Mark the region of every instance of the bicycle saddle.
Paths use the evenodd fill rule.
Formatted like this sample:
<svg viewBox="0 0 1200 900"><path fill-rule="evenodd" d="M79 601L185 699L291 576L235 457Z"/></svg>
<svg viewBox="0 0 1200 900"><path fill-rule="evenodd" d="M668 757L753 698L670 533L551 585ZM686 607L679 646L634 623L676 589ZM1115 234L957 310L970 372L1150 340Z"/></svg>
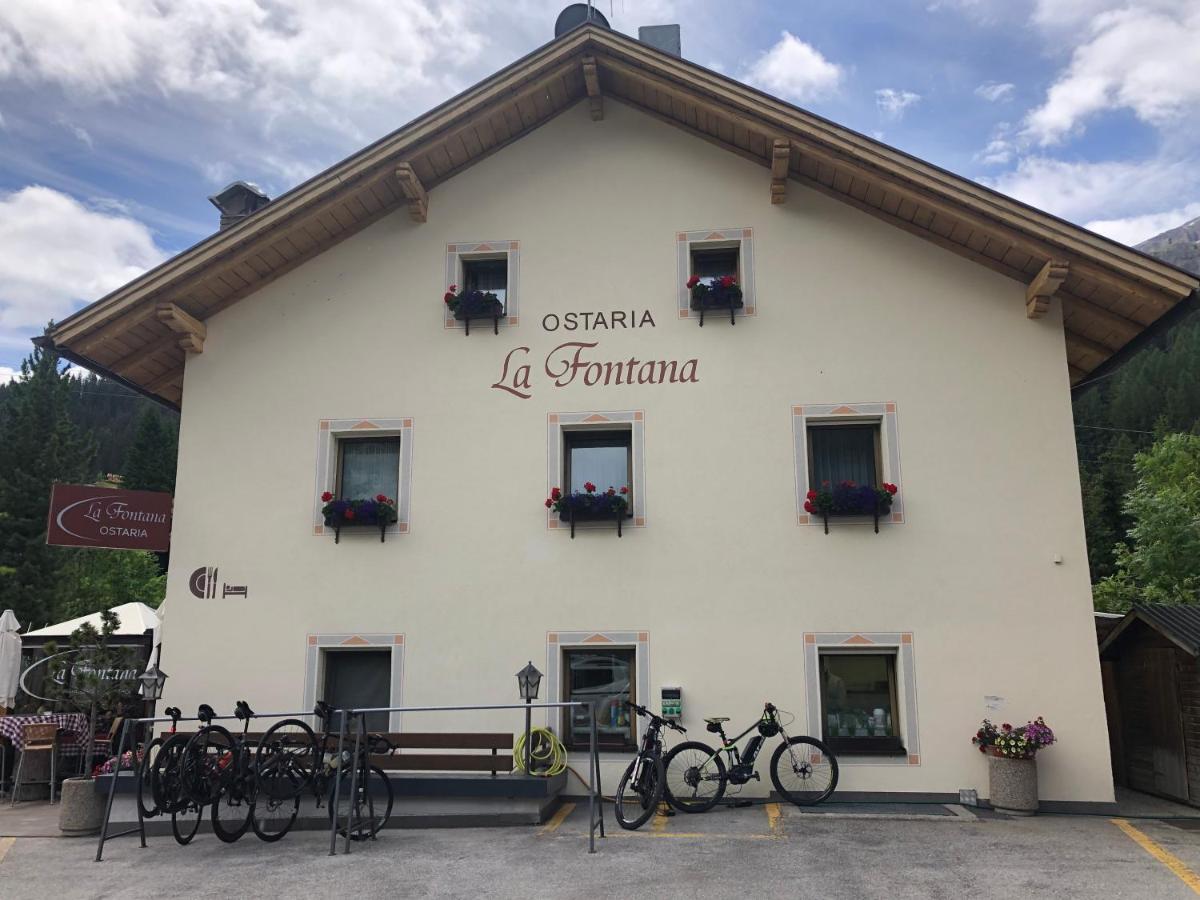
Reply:
<svg viewBox="0 0 1200 900"><path fill-rule="evenodd" d="M197 714L197 718L203 723L208 724L216 715L216 714L212 707L207 704L200 704Z"/></svg>
<svg viewBox="0 0 1200 900"><path fill-rule="evenodd" d="M729 717L711 717L703 719L705 722L711 724L717 724L726 722L730 720Z"/></svg>
<svg viewBox="0 0 1200 900"><path fill-rule="evenodd" d="M166 715L170 716L172 719L177 720L182 717L182 713L180 709L176 707L167 707L165 710Z"/></svg>
<svg viewBox="0 0 1200 900"><path fill-rule="evenodd" d="M253 711L245 700L240 700L236 702L235 711L235 716L240 720L246 720L254 715Z"/></svg>

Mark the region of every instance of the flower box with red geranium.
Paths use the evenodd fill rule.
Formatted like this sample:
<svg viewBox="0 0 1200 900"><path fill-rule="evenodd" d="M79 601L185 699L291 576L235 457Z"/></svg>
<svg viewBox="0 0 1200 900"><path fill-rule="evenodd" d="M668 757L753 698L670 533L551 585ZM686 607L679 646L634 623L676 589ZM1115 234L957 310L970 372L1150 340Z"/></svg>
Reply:
<svg viewBox="0 0 1200 900"><path fill-rule="evenodd" d="M829 519L837 517L873 517L876 534L878 533L879 519L889 513L898 488L895 484L883 483L880 487L858 484L852 481L842 481L832 487L826 482L818 489L808 491L803 509L809 514L821 516L824 522L825 533L828 534Z"/></svg>
<svg viewBox="0 0 1200 900"><path fill-rule="evenodd" d="M494 326L494 332L498 335L498 322L505 315L504 303L494 293L464 288L460 292L457 285L450 285L443 298L445 304L456 320L464 322L465 332L469 336L470 321L474 319L492 319Z"/></svg>
<svg viewBox="0 0 1200 900"><path fill-rule="evenodd" d="M349 499L335 498L331 492L327 491L320 496L323 503L322 511L325 526L334 528L335 543L340 542L340 533L343 528L352 527L374 527L379 529L381 543L383 542L387 527L394 524L399 520L395 500L382 494L366 499Z"/></svg>
<svg viewBox="0 0 1200 900"><path fill-rule="evenodd" d="M698 276L694 275L687 281L686 286L690 292L690 309L700 312L700 326L704 324L704 311L729 309L731 324L735 324L735 310L743 308L743 293L734 276L728 275L703 280Z"/></svg>
<svg viewBox="0 0 1200 900"><path fill-rule="evenodd" d="M553 488L550 495L545 501L545 507L559 514L560 521L569 522L571 527L571 538L575 537L575 523L587 521L616 521L619 538L622 534L622 520L631 515L628 499L629 489L626 485L618 489L610 486L606 491L597 491L596 484L585 482L584 490L565 494L557 487Z"/></svg>

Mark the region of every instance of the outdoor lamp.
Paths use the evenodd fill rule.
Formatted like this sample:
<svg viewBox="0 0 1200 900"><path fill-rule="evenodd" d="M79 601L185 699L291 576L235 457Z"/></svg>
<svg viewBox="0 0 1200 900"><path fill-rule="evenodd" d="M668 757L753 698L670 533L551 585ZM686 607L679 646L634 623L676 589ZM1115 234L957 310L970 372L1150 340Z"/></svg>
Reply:
<svg viewBox="0 0 1200 900"><path fill-rule="evenodd" d="M525 721L525 738L524 742L525 752L525 773L529 776L531 765L531 711L529 704L537 698L542 674L529 660L526 667L516 674L520 697L527 703Z"/></svg>
<svg viewBox="0 0 1200 900"><path fill-rule="evenodd" d="M157 667L157 660L151 662L148 667L138 678L141 684L141 693L145 700L153 703L161 699L165 682L168 676Z"/></svg>
<svg viewBox="0 0 1200 900"><path fill-rule="evenodd" d="M518 680L519 692L520 697L527 702L537 699L542 674L530 661L516 676Z"/></svg>

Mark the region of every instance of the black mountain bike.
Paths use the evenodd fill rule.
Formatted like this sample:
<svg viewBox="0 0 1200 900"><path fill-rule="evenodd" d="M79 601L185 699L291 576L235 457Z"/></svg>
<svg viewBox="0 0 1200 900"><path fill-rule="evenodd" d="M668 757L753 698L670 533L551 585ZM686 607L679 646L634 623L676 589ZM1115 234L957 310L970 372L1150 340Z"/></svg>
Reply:
<svg viewBox="0 0 1200 900"><path fill-rule="evenodd" d="M291 829L297 816L300 798L306 792L312 794L319 808L323 801L328 803L330 818L349 823L338 827L338 833L357 841L372 838L389 820L393 804L393 792L390 780L382 769L369 763L371 755L388 754L393 748L386 738L378 734L363 735L357 759L353 758L353 732L347 738L347 745L339 758L337 752L338 734L332 730L335 710L319 701L313 713L322 723L323 733L319 740L309 726L300 719L286 719L271 727L263 736L255 752L254 770L255 774L254 797L250 814L251 827L262 840L272 842L279 840ZM338 798L337 809L333 803L335 787Z"/></svg>
<svg viewBox="0 0 1200 900"><path fill-rule="evenodd" d="M638 829L655 813L664 791L664 763L661 732L664 727L685 733L684 728L654 714L642 706L626 701L625 705L638 715L649 718L650 724L643 738L638 754L625 771L618 785L615 800L615 817L620 827L630 830Z"/></svg>
<svg viewBox="0 0 1200 900"><path fill-rule="evenodd" d="M838 778L838 766L834 754L820 740L805 736L789 737L780 718L780 711L768 701L759 720L734 738L727 738L722 724L730 719L722 717L706 718L707 730L720 736L722 746L716 750L701 742L690 741L679 744L668 753L664 761L665 796L671 805L683 812L696 813L709 810L721 800L729 784L742 785L759 778L755 762L767 738L779 735L782 740L771 758L770 775L775 788L781 796L800 806L812 805L828 798L834 791ZM758 731L740 751L736 744L754 731Z"/></svg>

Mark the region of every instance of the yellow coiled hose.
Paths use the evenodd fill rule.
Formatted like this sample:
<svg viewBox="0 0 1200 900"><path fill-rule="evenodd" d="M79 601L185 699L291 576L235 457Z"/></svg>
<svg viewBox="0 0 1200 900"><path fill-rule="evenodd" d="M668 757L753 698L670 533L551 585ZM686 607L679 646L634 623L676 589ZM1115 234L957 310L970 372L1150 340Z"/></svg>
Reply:
<svg viewBox="0 0 1200 900"><path fill-rule="evenodd" d="M535 727L530 732L531 747L530 770L527 774L544 777L551 777L559 774L565 770L567 756L565 747L553 732L547 728ZM525 736L523 732L517 739L513 751L516 771L524 771L525 763Z"/></svg>

